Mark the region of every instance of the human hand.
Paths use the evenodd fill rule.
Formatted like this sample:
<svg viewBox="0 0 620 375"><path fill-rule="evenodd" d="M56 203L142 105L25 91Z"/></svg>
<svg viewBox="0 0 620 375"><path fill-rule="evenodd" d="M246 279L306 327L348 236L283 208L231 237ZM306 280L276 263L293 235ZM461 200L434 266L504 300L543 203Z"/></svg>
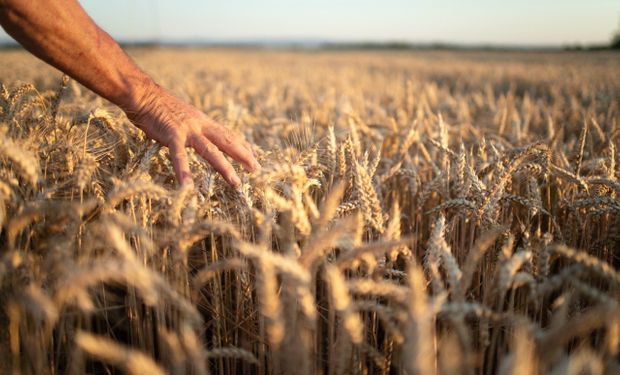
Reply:
<svg viewBox="0 0 620 375"><path fill-rule="evenodd" d="M230 162L224 157L225 153L242 164L247 171L252 172L259 170L260 166L254 156L250 145L242 135L216 122L194 107L169 93L165 89L153 84L143 95L136 106L136 110L126 109L125 112L132 123L145 132L147 136L168 147L171 159L178 182L182 185L193 184L186 147L191 147L202 157L233 187L237 187L242 183Z"/></svg>

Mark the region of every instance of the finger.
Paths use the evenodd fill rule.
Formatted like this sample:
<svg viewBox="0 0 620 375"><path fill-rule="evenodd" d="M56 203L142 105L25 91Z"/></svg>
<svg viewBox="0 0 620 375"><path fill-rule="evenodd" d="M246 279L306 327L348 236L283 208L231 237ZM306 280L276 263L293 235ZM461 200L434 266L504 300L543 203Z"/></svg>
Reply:
<svg viewBox="0 0 620 375"><path fill-rule="evenodd" d="M233 167L226 159L223 153L219 150L217 146L212 143L203 136L197 135L190 139L191 144L198 154L204 158L231 186L238 187L241 183L241 181Z"/></svg>
<svg viewBox="0 0 620 375"><path fill-rule="evenodd" d="M244 140L243 142L243 146L251 153L254 158L255 156L252 146L248 141Z"/></svg>
<svg viewBox="0 0 620 375"><path fill-rule="evenodd" d="M254 156L249 143L245 141L244 137L240 134L225 127L216 123L204 128L203 133L207 139L214 143L219 149L232 157L243 165L245 169L251 172L257 171L261 168L260 165Z"/></svg>
<svg viewBox="0 0 620 375"><path fill-rule="evenodd" d="M189 166L189 161L187 152L183 143L177 142L179 143L173 143L169 148L170 157L173 165L177 180L181 186L188 185L193 185L193 181L191 173Z"/></svg>
<svg viewBox="0 0 620 375"><path fill-rule="evenodd" d="M254 164L255 170L253 170L253 172L257 171L261 169L261 165L258 162L256 158L256 154L254 152L254 148L253 150L252 144L247 141L244 140L243 143L243 147L250 152L250 153L254 159Z"/></svg>

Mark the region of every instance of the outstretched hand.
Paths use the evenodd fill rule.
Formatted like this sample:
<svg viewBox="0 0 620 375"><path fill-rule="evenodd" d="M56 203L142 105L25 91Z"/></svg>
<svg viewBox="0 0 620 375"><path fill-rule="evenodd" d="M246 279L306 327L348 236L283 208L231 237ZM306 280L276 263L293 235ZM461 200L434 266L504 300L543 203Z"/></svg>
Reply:
<svg viewBox="0 0 620 375"><path fill-rule="evenodd" d="M61 70L98 94L124 109L130 120L151 138L168 147L178 181L182 184L192 184L192 180L186 147L192 147L221 174L231 186L240 186L240 179L223 153L238 161L250 172L261 168L252 153L251 147L241 135L226 128L209 118L205 114L161 88L129 58L115 41L95 24L76 0L68 1L0 1L0 25L23 46L40 58Z"/></svg>
<svg viewBox="0 0 620 375"><path fill-rule="evenodd" d="M171 94L161 87L155 85L145 92L136 111L126 110L126 114L132 123L145 132L147 136L155 140L168 148L177 179L181 185L193 184L186 147L191 147L203 158L233 187L238 187L241 183L240 179L233 167L223 154L228 155L243 165L247 171L252 172L259 170L260 166L254 156L250 145L242 135L216 122L194 107Z"/></svg>

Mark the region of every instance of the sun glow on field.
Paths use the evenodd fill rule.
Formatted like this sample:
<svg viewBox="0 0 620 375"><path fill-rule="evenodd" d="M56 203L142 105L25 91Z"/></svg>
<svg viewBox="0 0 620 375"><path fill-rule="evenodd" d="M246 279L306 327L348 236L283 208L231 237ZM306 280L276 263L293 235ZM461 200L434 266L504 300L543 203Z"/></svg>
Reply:
<svg viewBox="0 0 620 375"><path fill-rule="evenodd" d="M234 191L197 154L190 153L196 189L177 189L166 149L146 139L116 108L20 51L0 52L0 301L0 370L24 374L62 373L199 374L350 374L473 374L612 373L618 370L620 327L618 253L620 242L620 183L618 175L620 60L613 54L434 52L291 52L284 51L143 49L130 51L137 61L161 83L215 119L242 132L253 145L263 170L251 176L239 169L244 185Z"/></svg>

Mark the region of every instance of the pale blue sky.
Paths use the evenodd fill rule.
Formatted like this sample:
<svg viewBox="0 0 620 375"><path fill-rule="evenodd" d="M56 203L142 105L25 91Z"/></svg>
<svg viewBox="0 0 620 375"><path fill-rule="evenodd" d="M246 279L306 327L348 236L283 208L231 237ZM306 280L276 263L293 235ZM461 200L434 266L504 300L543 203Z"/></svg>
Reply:
<svg viewBox="0 0 620 375"><path fill-rule="evenodd" d="M81 0L82 4L93 18L114 37L123 40L147 40L174 41L192 39L219 41L320 39L338 41L377 41L396 40L421 43L438 42L477 44L528 45L557 45L579 43L606 43L619 25L620 0L408 0L315 0L311 1L283 0L244 1L240 0L203 1L197 0Z"/></svg>

